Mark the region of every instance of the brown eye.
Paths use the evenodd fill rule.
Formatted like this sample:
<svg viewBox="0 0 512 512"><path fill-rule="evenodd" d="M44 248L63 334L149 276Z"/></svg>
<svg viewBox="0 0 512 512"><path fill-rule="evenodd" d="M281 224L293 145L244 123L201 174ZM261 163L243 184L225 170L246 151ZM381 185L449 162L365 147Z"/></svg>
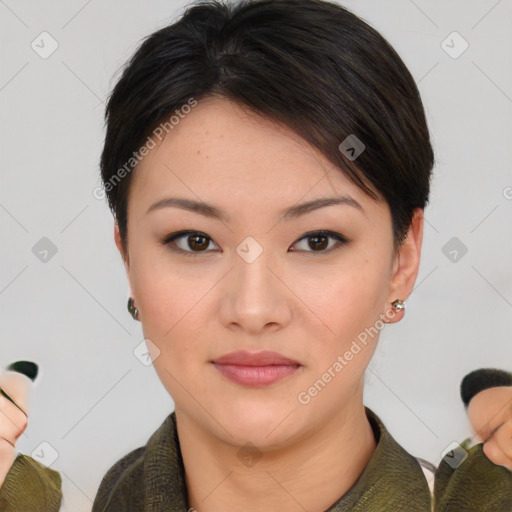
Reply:
<svg viewBox="0 0 512 512"><path fill-rule="evenodd" d="M172 250L183 253L186 255L193 255L193 253L210 252L206 250L212 240L205 233L194 231L181 231L170 235L163 240L162 244L171 246Z"/></svg>
<svg viewBox="0 0 512 512"><path fill-rule="evenodd" d="M300 242L307 240L307 249L301 248L306 252L329 252L338 248L345 244L349 241L339 233L328 231L317 231L308 233L296 242L295 241L294 246ZM329 247L329 240L334 240L335 242ZM293 252L296 252L294 248Z"/></svg>
<svg viewBox="0 0 512 512"><path fill-rule="evenodd" d="M318 236L308 237L309 241L309 247L310 247L315 250L324 250L329 244L329 237L324 235L322 235Z"/></svg>
<svg viewBox="0 0 512 512"><path fill-rule="evenodd" d="M194 235L190 235L187 240L187 242L191 248L200 250L201 251L208 247L209 242L208 242L206 237Z"/></svg>

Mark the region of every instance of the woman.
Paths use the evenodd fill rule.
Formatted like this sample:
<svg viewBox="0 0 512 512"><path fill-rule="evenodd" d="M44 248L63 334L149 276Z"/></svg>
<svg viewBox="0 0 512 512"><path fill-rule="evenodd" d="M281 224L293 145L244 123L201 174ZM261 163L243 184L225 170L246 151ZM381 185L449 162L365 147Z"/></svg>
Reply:
<svg viewBox="0 0 512 512"><path fill-rule="evenodd" d="M366 503L387 501L392 510L410 509L411 494L416 495L416 510L429 510L429 491L419 463L389 439L389 455L395 456L401 472L392 471L351 489L374 455L379 459L377 417L372 424L362 403L364 373L376 346L377 334L358 341L361 332L403 318L402 304L413 288L418 269L425 204L433 158L423 111L414 81L393 50L374 30L332 2L267 1L226 6L211 3L192 7L182 20L150 36L129 63L108 102L106 140L101 160L102 176L110 205L116 216L115 239L126 266L134 303L160 379L176 404L175 421L186 476L187 500L179 504L199 510L326 510L341 498L338 510L352 510L365 494ZM152 479L157 501L170 502L169 484L156 473L142 477L144 461L139 451L125 460L135 478L114 467L100 488L93 510L122 509L126 493ZM136 508L144 503L142 488L137 490Z"/></svg>
<svg viewBox="0 0 512 512"><path fill-rule="evenodd" d="M363 404L364 374L384 325L400 321L418 273L429 184L434 158L421 100L415 82L398 55L379 33L338 4L319 0L259 0L228 5L205 1L189 7L181 19L149 36L129 62L110 97L106 110L107 130L101 162L104 189L115 218L115 241L123 260L132 292L128 308L141 325L156 372L175 403L175 409L146 443L116 462L102 479L92 512L148 510L157 511L279 510L339 511L431 511L431 491L419 460L404 450L391 436L378 416ZM460 487L440 511L456 510ZM488 488L470 505L485 511ZM511 496L503 494L500 506Z"/></svg>

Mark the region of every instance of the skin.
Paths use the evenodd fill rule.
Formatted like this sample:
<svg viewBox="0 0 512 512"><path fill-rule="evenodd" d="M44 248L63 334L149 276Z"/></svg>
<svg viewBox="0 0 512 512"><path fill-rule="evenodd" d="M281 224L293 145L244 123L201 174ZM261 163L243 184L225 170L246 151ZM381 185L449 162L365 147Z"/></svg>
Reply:
<svg viewBox="0 0 512 512"><path fill-rule="evenodd" d="M324 511L350 488L362 472L376 448L375 439L363 407L363 375L377 345L378 334L305 406L297 400L349 347L358 334L384 316L386 324L399 321L405 313L392 311L391 302L398 298L406 301L417 277L423 233L423 210L416 210L407 238L399 253L394 253L390 209L385 202L372 200L317 151L285 127L258 116L225 99L210 98L199 103L139 164L134 173L128 200L128 248L125 254L116 224L113 235L125 265L130 286L158 376L175 403L179 439L186 473L189 505L199 511L238 510ZM209 362L214 358L241 348L253 352L272 350L301 363L298 372L265 388L248 388L228 380ZM145 213L158 200L174 195L215 204L231 217L222 221L171 206ZM349 194L365 211L346 205L323 207L292 220L280 219L280 209L313 199ZM328 248L317 249L312 239L303 237L307 231L328 229L346 236L350 242L330 251L337 241L327 238ZM168 234L187 229L201 231L209 237L195 246L182 237L174 245L182 254L161 243ZM248 264L235 250L248 235L254 238L264 251L256 260ZM237 454L249 441L260 458L254 465L245 464Z"/></svg>
<svg viewBox="0 0 512 512"><path fill-rule="evenodd" d="M501 465L512 471L512 387L492 387L484 390L476 394L468 404L467 414L477 442L483 443L483 450L485 454L494 464Z"/></svg>
<svg viewBox="0 0 512 512"><path fill-rule="evenodd" d="M4 396L0 394L0 487L2 487L6 477L16 458L17 454L16 443L18 439L25 430L28 424L28 416ZM24 401L24 397L19 396L17 393L20 389L14 387L14 392L9 391L9 396L19 404Z"/></svg>

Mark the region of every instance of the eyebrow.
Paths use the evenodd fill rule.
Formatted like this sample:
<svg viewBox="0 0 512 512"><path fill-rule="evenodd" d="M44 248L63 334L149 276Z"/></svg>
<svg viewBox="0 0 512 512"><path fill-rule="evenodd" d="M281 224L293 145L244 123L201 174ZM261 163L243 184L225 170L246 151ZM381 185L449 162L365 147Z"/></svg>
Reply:
<svg viewBox="0 0 512 512"><path fill-rule="evenodd" d="M174 207L197 213L206 217L214 218L228 223L231 217L221 209L214 205L204 202L191 199L176 197L171 197L162 199L156 202L149 207L146 214L159 209L170 207ZM285 209L279 212L284 220L294 219L313 211L322 208L335 205L346 205L351 206L359 210L366 215L365 211L359 202L348 196L321 198L302 203Z"/></svg>

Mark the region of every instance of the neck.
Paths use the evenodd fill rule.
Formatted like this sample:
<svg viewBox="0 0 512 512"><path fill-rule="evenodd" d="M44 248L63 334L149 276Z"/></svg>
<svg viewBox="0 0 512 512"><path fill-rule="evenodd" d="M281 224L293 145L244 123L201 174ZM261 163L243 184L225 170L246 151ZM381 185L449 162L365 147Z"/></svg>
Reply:
<svg viewBox="0 0 512 512"><path fill-rule="evenodd" d="M320 428L296 441L281 448L262 452L256 463L244 465L237 454L238 449L210 435L185 413L177 409L176 413L181 452L185 469L189 506L199 512L217 512L221 510L243 510L247 512L266 510L278 510L282 512L325 511L351 488L368 463L376 447L373 431L361 402L346 405L337 417L332 418Z"/></svg>

